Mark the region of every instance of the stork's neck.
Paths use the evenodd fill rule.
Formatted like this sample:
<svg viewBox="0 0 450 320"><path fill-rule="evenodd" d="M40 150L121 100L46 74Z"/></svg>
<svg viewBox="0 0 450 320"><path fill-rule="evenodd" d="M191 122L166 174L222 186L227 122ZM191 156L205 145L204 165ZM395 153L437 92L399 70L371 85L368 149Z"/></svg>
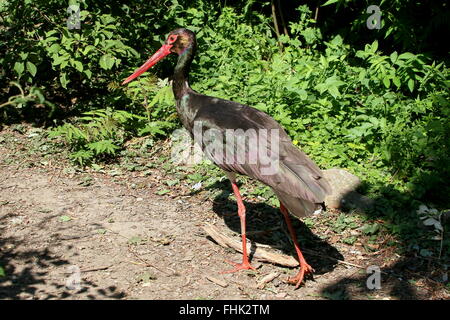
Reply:
<svg viewBox="0 0 450 320"><path fill-rule="evenodd" d="M177 64L174 71L173 82L173 90L176 100L180 100L182 96L191 90L188 79L191 63L193 59L195 52L195 43L190 44L183 52L179 54Z"/></svg>

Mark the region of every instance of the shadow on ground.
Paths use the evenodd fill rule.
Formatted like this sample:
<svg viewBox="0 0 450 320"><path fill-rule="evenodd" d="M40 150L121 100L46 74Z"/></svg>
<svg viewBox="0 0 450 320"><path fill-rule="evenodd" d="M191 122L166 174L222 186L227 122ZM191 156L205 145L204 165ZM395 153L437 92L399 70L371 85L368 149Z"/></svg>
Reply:
<svg viewBox="0 0 450 320"><path fill-rule="evenodd" d="M433 298L435 293L442 289L443 284L432 278L435 271L442 267L444 261L431 258L425 258L415 253L405 251L399 258L389 265L380 266L381 290L391 297L404 300L411 299L428 299ZM405 194L400 194L393 188L386 186L384 192L395 199L402 199L401 204L410 201L412 208L393 208L391 200L383 197L374 200L372 208L364 210L357 210L359 214L367 216L371 220L383 221L390 226L391 230L400 241L397 245L402 248L407 248L414 244L425 246L426 240L421 238L425 232L416 226L421 225L420 220L413 209L416 203ZM285 253L296 258L294 247L279 209L266 204L262 202L256 203L244 201L246 207L247 227L247 234L249 239L279 249ZM369 289L365 284L370 275L362 269L359 275L341 278L322 289L323 296L337 300L376 296L378 289ZM232 192L229 182L226 180L209 186L212 189L220 189L221 193L214 198L213 210L218 216L224 219L225 224L234 232L240 233L240 222L237 212L237 203L229 198ZM310 229L301 221L294 218L292 221L301 247L335 259L344 260L343 256L336 248L312 233ZM316 270L315 274L323 274L331 272L335 269L337 262L331 259L322 258L305 252L305 258ZM427 290L420 290L419 286L412 285L419 281L425 281ZM353 209L343 210L344 214L354 213ZM408 216L405 212L411 212ZM439 299L438 293L435 298ZM398 212L403 212L403 216Z"/></svg>
<svg viewBox="0 0 450 320"><path fill-rule="evenodd" d="M393 298L404 300L443 299L441 295L445 284L442 277L447 271L444 264L450 264L450 258L448 254L450 250L449 218L444 216L441 221L446 231L443 236L444 242L430 240L435 234L432 230L425 227L416 211L421 203L417 198L430 199L430 203L434 203L442 207L445 200L437 199L436 195L428 197L426 194L419 197L420 190L413 190L409 193L401 193L390 185L384 185L381 191L382 196L374 199L370 207L354 208L343 208L344 213L356 212L366 217L371 221L379 221L398 241L395 246L401 250L392 250L399 252L398 259L388 265L382 266L382 260L380 264L381 290ZM360 284L366 282L371 273L364 273L357 277L340 279L322 290L326 293L332 293L339 299L351 299L357 294L376 295L377 291ZM433 256L421 256L420 249L433 251ZM415 189L420 188L421 183L416 181ZM363 181L363 189L371 186ZM428 188L431 190L442 187L437 185ZM419 286L414 284L422 282ZM448 190L448 186L443 188ZM439 193L442 195L442 189Z"/></svg>
<svg viewBox="0 0 450 320"><path fill-rule="evenodd" d="M93 282L83 279L83 273L81 273L80 289L70 289L66 287L66 281L70 276L68 268L72 263L55 255L46 248L42 249L36 249L30 248L30 244L26 240L20 240L14 237L4 237L6 221L10 216L8 214L0 218L0 267L2 267L4 275L0 275L0 299L25 299L36 298L42 300L50 299L79 298L81 293L84 299L121 299L126 295L113 286L105 288L100 288Z"/></svg>
<svg viewBox="0 0 450 320"><path fill-rule="evenodd" d="M285 254L290 255L297 259L296 253L286 225L283 217L279 209L271 206L263 202L256 203L245 201L246 213L247 229L246 227L247 238L255 242L273 247L279 249ZM311 231L304 223L293 217L292 223L297 235L301 249L308 249L323 255L334 258L335 259L325 259L312 255L307 252L303 252L306 260L315 270L316 275L324 274L333 271L337 265L336 259L345 259L337 249L311 232ZM237 213L237 205L235 201L229 198L231 192L231 188L227 180L223 182L219 182L209 187L214 188L218 188L222 190L220 194L216 196L213 202L213 211L224 220L225 224L233 231L240 234L241 233L239 217ZM250 262L255 249L252 246L249 253Z"/></svg>

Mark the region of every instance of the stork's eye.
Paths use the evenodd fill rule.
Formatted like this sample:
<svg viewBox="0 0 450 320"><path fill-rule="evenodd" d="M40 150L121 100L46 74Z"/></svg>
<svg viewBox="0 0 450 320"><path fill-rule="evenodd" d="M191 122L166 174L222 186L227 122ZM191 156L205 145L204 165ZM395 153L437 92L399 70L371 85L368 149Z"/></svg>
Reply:
<svg viewBox="0 0 450 320"><path fill-rule="evenodd" d="M171 35L168 39L169 44L170 44L176 41L177 37L176 35Z"/></svg>

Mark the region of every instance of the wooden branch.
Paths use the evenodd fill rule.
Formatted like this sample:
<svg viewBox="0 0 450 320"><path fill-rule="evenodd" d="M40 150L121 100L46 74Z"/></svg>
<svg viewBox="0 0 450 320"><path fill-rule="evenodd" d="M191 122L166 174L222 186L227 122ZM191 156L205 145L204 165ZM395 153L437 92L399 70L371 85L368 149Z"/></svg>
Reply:
<svg viewBox="0 0 450 320"><path fill-rule="evenodd" d="M279 273L275 272L274 272L267 275L259 281L257 287L260 289L264 289L265 285L270 282L272 281L279 276Z"/></svg>
<svg viewBox="0 0 450 320"><path fill-rule="evenodd" d="M100 267L88 269L84 269L80 270L81 273L85 273L90 272L99 271L108 269L114 265L112 263L111 265Z"/></svg>
<svg viewBox="0 0 450 320"><path fill-rule="evenodd" d="M299 264L297 260L294 257L276 253L267 251L258 246L258 244L252 241L252 244L248 243L247 246L247 251L256 259L284 266L291 267L297 267ZM242 253L242 245L241 241L236 240L222 234L218 229L218 228L208 223L201 227L203 228L206 233L220 245L227 248L232 248L237 251ZM253 251L252 245L256 247Z"/></svg>
<svg viewBox="0 0 450 320"><path fill-rule="evenodd" d="M275 29L276 35L279 42L280 33L278 24L276 14L276 10L275 5L273 0L271 0L271 2L272 16ZM281 43L280 44L281 46Z"/></svg>
<svg viewBox="0 0 450 320"><path fill-rule="evenodd" d="M284 18L283 12L281 6L280 0L277 0L278 11L280 16L281 22L285 36L289 36L288 31Z"/></svg>
<svg viewBox="0 0 450 320"><path fill-rule="evenodd" d="M225 281L208 275L207 274L206 279L207 279L212 282L224 288L228 286L228 283Z"/></svg>
<svg viewBox="0 0 450 320"><path fill-rule="evenodd" d="M315 10L315 14L314 19L316 22L317 23L319 11L319 6L317 6Z"/></svg>
<svg viewBox="0 0 450 320"><path fill-rule="evenodd" d="M289 267L295 267L300 266L298 262L294 257L267 251L260 247L264 245L259 245L254 242L253 243L256 247L256 248L253 254L253 257L259 260L269 262L271 263ZM219 232L218 228L208 223L201 227L212 238L220 245L227 248L232 248L237 251L242 253L242 243L227 236ZM302 251L308 254L316 256L323 258L330 259L337 262L337 263L345 265L362 269L367 267L347 262L330 256L324 255L308 249L303 249ZM251 253L251 244L247 244L247 251Z"/></svg>

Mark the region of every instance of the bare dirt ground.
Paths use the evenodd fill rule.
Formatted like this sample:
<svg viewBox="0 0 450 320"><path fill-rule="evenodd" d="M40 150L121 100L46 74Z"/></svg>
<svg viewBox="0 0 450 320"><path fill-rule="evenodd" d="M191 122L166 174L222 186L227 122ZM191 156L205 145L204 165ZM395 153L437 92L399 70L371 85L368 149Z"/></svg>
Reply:
<svg viewBox="0 0 450 320"><path fill-rule="evenodd" d="M234 204L231 200L219 202L201 192L192 195L180 186L172 188L171 194L156 195L163 173L157 168L141 171L123 172L114 174L110 171L76 171L59 156L45 151L44 144L32 144L33 131L28 129L21 133L8 129L0 131L0 266L5 272L0 277L0 299L333 299L448 299L449 295L443 286L430 279L402 273L402 266L409 261L389 250L370 255L362 252L357 247L333 241L324 241L298 221L295 225L303 247L308 251L305 255L310 264L317 270L313 278L308 278L303 286L298 290L282 281L290 275L295 275L296 270L253 260L252 264L258 268L257 272L219 273L231 268L224 260L240 261L241 255L233 250L221 247L209 238L201 228L205 221L215 225L225 234L239 239L239 226ZM278 250L290 255L294 253L280 214L273 207L266 214L268 205L251 200L247 201L249 238L272 250ZM366 266L377 265L382 267L382 290L369 290L366 286ZM257 286L260 280L271 273L277 273L277 277L262 288ZM338 212L327 212L321 219L334 219Z"/></svg>

